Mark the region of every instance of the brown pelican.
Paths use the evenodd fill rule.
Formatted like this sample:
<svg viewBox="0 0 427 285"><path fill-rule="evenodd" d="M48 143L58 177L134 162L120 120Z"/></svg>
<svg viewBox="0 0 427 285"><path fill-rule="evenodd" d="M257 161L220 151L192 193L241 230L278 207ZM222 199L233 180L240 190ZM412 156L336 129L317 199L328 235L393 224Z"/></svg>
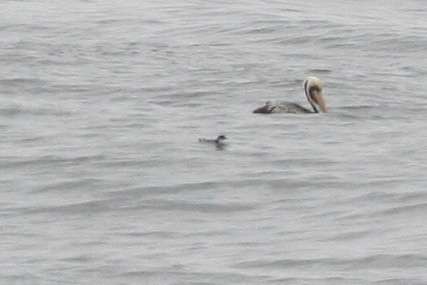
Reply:
<svg viewBox="0 0 427 285"><path fill-rule="evenodd" d="M254 110L253 109L253 113L262 113L266 114L275 113L317 113L321 112L325 113L327 112L327 108L323 98L322 89L322 83L320 79L316 77L308 77L304 82L304 88L307 99L313 108L313 112L297 104L288 102L275 100L266 102L265 105Z"/></svg>

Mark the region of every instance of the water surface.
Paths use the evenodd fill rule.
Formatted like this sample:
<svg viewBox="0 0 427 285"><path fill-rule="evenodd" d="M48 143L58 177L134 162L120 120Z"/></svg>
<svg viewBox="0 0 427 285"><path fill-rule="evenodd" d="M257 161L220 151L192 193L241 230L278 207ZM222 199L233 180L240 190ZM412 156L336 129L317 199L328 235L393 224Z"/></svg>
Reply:
<svg viewBox="0 0 427 285"><path fill-rule="evenodd" d="M2 284L420 284L427 284L426 176L426 80L427 12L424 1L339 1L303 3L296 1L175 1L109 1L10 1L1 2L0 131L1 178L0 211ZM314 75L324 80L324 96L331 113L316 115L255 115L250 112L270 99L283 99L307 106L302 86L305 77ZM230 137L224 151L198 141L199 137L213 138L223 133Z"/></svg>

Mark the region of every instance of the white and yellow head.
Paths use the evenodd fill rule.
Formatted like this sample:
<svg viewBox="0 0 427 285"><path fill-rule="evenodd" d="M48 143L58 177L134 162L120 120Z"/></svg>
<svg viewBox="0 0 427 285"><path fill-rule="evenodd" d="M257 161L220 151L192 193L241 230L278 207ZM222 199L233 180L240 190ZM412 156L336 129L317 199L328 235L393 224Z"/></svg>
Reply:
<svg viewBox="0 0 427 285"><path fill-rule="evenodd" d="M304 88L307 99L312 106L315 112L321 112L325 113L327 112L327 108L325 102L323 98L322 89L322 83L320 79L316 77L312 76L309 76L304 82Z"/></svg>

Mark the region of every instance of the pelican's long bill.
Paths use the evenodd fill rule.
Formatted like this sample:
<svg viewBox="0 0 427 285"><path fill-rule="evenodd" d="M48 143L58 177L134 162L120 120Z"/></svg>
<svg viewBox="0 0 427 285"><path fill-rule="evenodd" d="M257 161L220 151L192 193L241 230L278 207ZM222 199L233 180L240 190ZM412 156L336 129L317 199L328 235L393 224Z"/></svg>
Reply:
<svg viewBox="0 0 427 285"><path fill-rule="evenodd" d="M312 99L320 109L321 111L325 113L327 112L327 108L323 97L322 90L316 91L318 90L313 90L311 93L311 97Z"/></svg>

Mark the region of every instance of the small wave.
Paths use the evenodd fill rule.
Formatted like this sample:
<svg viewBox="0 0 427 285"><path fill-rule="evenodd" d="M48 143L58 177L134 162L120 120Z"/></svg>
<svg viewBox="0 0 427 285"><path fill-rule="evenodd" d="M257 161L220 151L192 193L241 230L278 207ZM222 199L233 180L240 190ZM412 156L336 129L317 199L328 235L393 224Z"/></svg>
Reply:
<svg viewBox="0 0 427 285"><path fill-rule="evenodd" d="M70 116L74 114L73 112L69 111L52 108L38 107L25 107L17 105L12 105L2 108L0 108L0 116L9 117L19 116L23 115L46 116L53 116L57 117Z"/></svg>
<svg viewBox="0 0 427 285"><path fill-rule="evenodd" d="M347 260L341 263L344 267L355 269L371 269L378 268L376 269L390 268L399 268L397 269L406 268L427 268L427 256L423 255L412 254L400 255L383 254L379 254L357 259L351 260Z"/></svg>
<svg viewBox="0 0 427 285"><path fill-rule="evenodd" d="M113 201L107 200L99 200L97 201L91 201L76 203L72 203L64 205L36 207L26 208L23 211L23 213L32 215L35 214L45 214L45 213L62 215L74 214L79 215L83 213L87 214L104 212L112 210L111 203Z"/></svg>
<svg viewBox="0 0 427 285"><path fill-rule="evenodd" d="M7 87L10 86L17 87L21 87L21 86L26 84L41 85L45 84L46 82L43 80L35 78L27 78L24 77L20 78L12 78L0 79L0 85Z"/></svg>
<svg viewBox="0 0 427 285"><path fill-rule="evenodd" d="M138 206L138 208L145 209L151 209L171 211L173 212L178 211L194 212L207 213L230 213L235 212L248 211L257 207L249 204L235 203L208 203L196 202L180 201L176 201L160 199L156 199L154 200L145 200L142 205Z"/></svg>
<svg viewBox="0 0 427 285"><path fill-rule="evenodd" d="M411 254L405 255L399 255L380 254L354 259L330 258L308 259L293 259L271 260L263 260L265 261L257 260L240 262L234 266L237 268L279 268L302 267L312 266L341 268L343 269L347 268L356 269L368 269L399 268L425 268L427 265L427 256Z"/></svg>
<svg viewBox="0 0 427 285"><path fill-rule="evenodd" d="M307 71L313 74L317 74L324 75L332 73L333 71L329 69L310 69Z"/></svg>

